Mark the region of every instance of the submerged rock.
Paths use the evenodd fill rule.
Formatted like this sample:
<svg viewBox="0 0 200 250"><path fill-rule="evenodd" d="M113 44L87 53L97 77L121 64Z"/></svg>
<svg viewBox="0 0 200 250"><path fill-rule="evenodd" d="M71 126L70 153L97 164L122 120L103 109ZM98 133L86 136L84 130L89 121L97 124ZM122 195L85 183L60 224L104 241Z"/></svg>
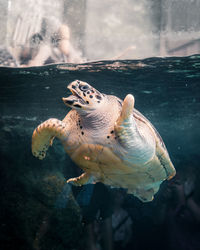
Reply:
<svg viewBox="0 0 200 250"><path fill-rule="evenodd" d="M70 249L77 246L80 237L82 233L81 216L80 209L70 191L65 198L65 207L57 207L56 203L66 184L66 180L63 173L63 168L68 166L65 157L55 158L55 150L44 164L37 160L35 160L31 154L30 145L30 137L32 130L32 124L28 121L25 125L23 121L14 122L12 118L0 122L0 128L1 144L0 148L1 168L1 180L0 184L1 196L0 216L1 224L0 232L2 245L0 248L5 250L10 249L15 249L16 245L20 246L20 250L35 249ZM57 151L62 145L56 145ZM57 241L62 242L58 247Z"/></svg>

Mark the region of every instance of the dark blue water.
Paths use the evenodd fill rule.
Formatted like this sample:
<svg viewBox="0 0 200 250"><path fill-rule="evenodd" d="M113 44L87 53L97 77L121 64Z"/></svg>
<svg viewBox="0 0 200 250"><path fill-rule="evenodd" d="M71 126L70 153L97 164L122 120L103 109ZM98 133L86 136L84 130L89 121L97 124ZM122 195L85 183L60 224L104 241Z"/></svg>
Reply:
<svg viewBox="0 0 200 250"><path fill-rule="evenodd" d="M31 153L31 138L34 128L43 121L51 117L62 119L69 110L63 103L61 99L69 94L66 88L71 81L78 79L89 83L101 92L118 96L122 99L129 93L134 95L136 108L146 116L154 125L161 135L166 145L172 160L178 172L177 183L172 183L170 192L168 185L164 183L154 201L147 204L143 204L133 197L124 194L124 202L123 206L130 215L133 221L133 235L126 249L147 249L147 245L155 249L199 249L200 244L195 237L189 242L185 239L183 246L178 241L186 236L198 235L199 231L200 211L199 205L200 189L199 181L200 175L200 81L200 55L178 58L152 58L134 61L108 61L88 63L81 65L63 64L32 68L0 68L1 83L0 88L1 93L0 98L0 133L1 137L0 152L1 161L0 182L1 201L0 212L1 221L0 225L1 249L16 249L16 245L21 249L81 249L87 237L84 233L86 224L94 221L94 215L98 209L102 210L102 217L109 218L112 214L108 201L114 197L105 195L111 191L100 187L75 190L66 186L65 181L70 177L80 175L79 170L65 153L59 141L55 141L54 145L49 150L46 158L42 161L35 159ZM181 198L181 187L186 198L182 203ZM166 218L172 218L177 224L167 222ZM171 240L173 231L176 241ZM192 200L187 204L188 197ZM169 197L169 192L174 194ZM175 203L180 197L180 202ZM146 238L146 243L141 239ZM103 200L104 195L108 199ZM166 242L164 247L162 240ZM189 246L193 248L183 248Z"/></svg>

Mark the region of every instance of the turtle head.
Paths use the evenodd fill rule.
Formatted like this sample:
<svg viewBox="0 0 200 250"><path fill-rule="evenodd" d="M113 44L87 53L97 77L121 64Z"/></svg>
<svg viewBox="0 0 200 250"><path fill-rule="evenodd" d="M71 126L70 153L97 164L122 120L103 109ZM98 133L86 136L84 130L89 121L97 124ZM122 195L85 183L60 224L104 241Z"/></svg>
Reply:
<svg viewBox="0 0 200 250"><path fill-rule="evenodd" d="M105 95L102 94L94 88L87 83L82 81L76 80L69 84L67 88L72 92L72 93L73 94L66 98L62 98L64 103L68 106L79 111L83 110L87 111L95 110L101 107L101 106L105 100Z"/></svg>

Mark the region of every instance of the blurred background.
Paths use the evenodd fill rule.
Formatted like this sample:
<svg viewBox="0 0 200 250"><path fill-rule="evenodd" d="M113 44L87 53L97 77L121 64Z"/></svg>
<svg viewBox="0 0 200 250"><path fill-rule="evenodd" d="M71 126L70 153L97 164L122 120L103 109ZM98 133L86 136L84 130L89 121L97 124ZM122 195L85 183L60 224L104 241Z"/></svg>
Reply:
<svg viewBox="0 0 200 250"><path fill-rule="evenodd" d="M103 1L87 0L59 0L55 1L51 0L26 0L22 1L18 0L0 0L0 62L1 66L40 66L45 64L66 62L71 63L80 63L97 60L134 59L138 59L157 56L161 57L172 56L186 56L200 53L200 0L126 0L122 1L118 0Z"/></svg>

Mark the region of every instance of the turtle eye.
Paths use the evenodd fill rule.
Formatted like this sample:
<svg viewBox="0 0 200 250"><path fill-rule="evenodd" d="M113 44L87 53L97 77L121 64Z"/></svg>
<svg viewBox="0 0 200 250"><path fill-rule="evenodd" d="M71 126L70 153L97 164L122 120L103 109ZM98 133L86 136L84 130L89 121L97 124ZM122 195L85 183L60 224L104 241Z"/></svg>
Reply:
<svg viewBox="0 0 200 250"><path fill-rule="evenodd" d="M79 86L79 89L83 91L87 91L89 88L89 86L87 85L83 85Z"/></svg>

